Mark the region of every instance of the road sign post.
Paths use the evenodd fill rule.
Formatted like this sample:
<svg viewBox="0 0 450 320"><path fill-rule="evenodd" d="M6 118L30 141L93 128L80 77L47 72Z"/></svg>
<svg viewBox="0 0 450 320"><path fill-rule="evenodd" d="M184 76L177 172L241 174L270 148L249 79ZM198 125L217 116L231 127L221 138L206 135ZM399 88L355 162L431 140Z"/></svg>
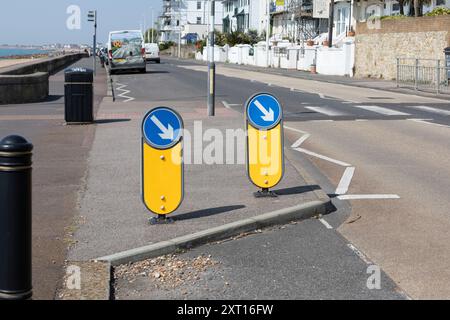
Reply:
<svg viewBox="0 0 450 320"><path fill-rule="evenodd" d="M142 199L147 209L159 217L151 219L152 224L172 222L167 216L175 211L181 205L184 195L184 176L183 153L183 139L182 134L184 127L181 116L172 109L164 107L158 107L148 112L144 118L142 125Z"/></svg>
<svg viewBox="0 0 450 320"><path fill-rule="evenodd" d="M284 172L284 157L283 114L281 104L273 95L266 93L259 93L250 98L246 105L247 155L247 171L250 181L262 190L254 194L257 197L276 197L276 194L269 190L274 187L282 180Z"/></svg>

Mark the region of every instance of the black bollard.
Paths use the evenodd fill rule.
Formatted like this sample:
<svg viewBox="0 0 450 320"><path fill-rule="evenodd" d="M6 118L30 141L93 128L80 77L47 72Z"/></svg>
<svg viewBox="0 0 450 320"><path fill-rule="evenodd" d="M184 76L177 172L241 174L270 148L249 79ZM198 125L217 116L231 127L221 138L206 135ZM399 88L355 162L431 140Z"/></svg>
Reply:
<svg viewBox="0 0 450 320"><path fill-rule="evenodd" d="M0 300L20 300L32 298L32 278L31 274L32 260L32 242L31 238L32 226L32 153L33 145L22 137L13 135L7 137L0 141Z"/></svg>

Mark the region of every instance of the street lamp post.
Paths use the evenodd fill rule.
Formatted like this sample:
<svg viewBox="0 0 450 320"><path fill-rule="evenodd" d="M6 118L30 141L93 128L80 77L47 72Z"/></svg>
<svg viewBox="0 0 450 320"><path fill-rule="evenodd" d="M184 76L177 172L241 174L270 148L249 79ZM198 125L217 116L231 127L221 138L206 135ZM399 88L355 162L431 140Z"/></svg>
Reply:
<svg viewBox="0 0 450 320"><path fill-rule="evenodd" d="M152 6L151 11L151 43L154 43L154 11Z"/></svg>
<svg viewBox="0 0 450 320"><path fill-rule="evenodd" d="M94 75L96 75L96 54L97 34L97 11L95 10L93 11L89 11L88 16L88 21L90 22L94 22L94 26L93 45L93 67Z"/></svg>
<svg viewBox="0 0 450 320"><path fill-rule="evenodd" d="M214 47L215 37L214 33L215 15L215 4L214 0L210 0L210 8L211 8L209 28L208 54L208 97L207 101L208 111L208 116L215 116L215 68L216 68L214 60Z"/></svg>

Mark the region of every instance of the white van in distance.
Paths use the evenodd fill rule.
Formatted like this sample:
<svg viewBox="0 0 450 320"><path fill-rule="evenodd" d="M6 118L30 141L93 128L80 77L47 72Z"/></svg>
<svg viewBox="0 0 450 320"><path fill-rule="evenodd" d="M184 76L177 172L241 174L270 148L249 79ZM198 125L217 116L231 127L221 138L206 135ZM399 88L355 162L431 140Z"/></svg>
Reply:
<svg viewBox="0 0 450 320"><path fill-rule="evenodd" d="M160 63L159 47L158 44L154 43L146 43L145 46L146 60L149 61L153 61L157 63Z"/></svg>

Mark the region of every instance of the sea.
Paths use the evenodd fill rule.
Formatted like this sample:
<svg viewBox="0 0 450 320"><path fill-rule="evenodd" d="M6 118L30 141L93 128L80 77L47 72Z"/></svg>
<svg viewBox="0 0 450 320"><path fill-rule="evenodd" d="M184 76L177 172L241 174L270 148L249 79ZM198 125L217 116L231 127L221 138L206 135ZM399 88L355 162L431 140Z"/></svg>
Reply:
<svg viewBox="0 0 450 320"><path fill-rule="evenodd" d="M48 52L44 50L34 49L30 49L12 48L0 48L0 59L9 57L10 56L32 55L35 54L44 54Z"/></svg>

